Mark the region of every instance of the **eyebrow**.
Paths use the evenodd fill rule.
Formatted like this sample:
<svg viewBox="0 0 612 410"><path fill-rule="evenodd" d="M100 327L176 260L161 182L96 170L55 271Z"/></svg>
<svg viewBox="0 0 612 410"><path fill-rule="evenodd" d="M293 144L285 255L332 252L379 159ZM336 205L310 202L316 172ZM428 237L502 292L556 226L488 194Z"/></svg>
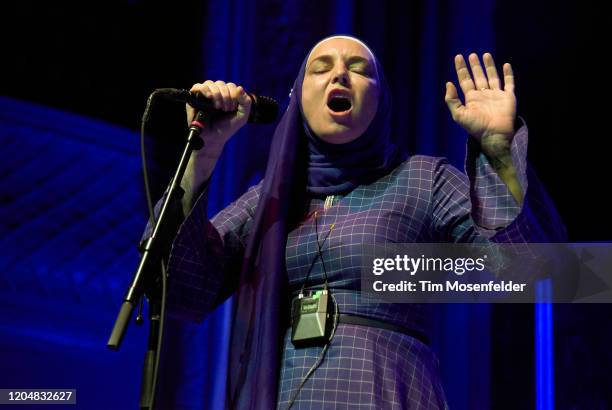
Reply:
<svg viewBox="0 0 612 410"><path fill-rule="evenodd" d="M358 63L364 63L368 65L368 66L372 66L372 65L371 61L367 58L359 56L350 56L347 60L348 65L349 64ZM309 67L314 63L318 61L329 62L333 61L334 57L330 54L325 54L315 58L309 63L308 67Z"/></svg>

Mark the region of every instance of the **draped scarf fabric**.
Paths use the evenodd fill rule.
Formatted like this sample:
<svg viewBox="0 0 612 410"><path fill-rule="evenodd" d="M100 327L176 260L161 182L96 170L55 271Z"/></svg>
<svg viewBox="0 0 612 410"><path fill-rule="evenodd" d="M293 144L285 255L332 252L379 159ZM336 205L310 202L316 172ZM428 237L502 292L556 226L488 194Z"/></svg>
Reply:
<svg viewBox="0 0 612 410"><path fill-rule="evenodd" d="M377 111L372 121L366 130L359 138L344 144L334 144L326 142L316 136L307 123L303 120L303 128L308 141L308 177L307 192L317 195L329 195L349 192L359 185L375 181L406 159L406 156L391 139L391 93L384 77L382 68L378 60L374 58L380 91ZM357 41L369 50L367 46L360 41L355 39ZM345 36L338 36L345 38L352 38Z"/></svg>
<svg viewBox="0 0 612 410"><path fill-rule="evenodd" d="M288 284L285 267L285 251L290 210L299 204L292 203L293 198L302 198L305 191L314 196L347 193L358 185L370 183L389 172L407 157L392 139L390 127L391 105L390 92L379 63L375 58L380 90L378 109L370 125L360 137L346 144L332 144L324 142L314 134L304 119L301 103L301 91L308 56L306 56L293 87L288 107L275 131L259 200L246 249L236 295L231 338L226 407L242 409L271 409L276 407L277 392L284 333L282 316L288 314L289 306L282 302L288 294ZM307 164L306 186L297 184L301 170L296 169L296 164ZM307 150L299 149L307 145Z"/></svg>

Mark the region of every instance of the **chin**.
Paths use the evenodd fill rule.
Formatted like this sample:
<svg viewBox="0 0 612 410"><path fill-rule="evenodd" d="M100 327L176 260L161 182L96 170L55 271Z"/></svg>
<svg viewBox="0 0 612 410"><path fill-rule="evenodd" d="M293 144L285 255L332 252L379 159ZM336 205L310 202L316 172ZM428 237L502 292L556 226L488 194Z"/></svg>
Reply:
<svg viewBox="0 0 612 410"><path fill-rule="evenodd" d="M319 137L321 139L326 142L333 144L341 144L350 142L357 138L357 135L354 135L354 133L331 133L329 134L325 134Z"/></svg>
<svg viewBox="0 0 612 410"><path fill-rule="evenodd" d="M341 144L353 141L355 139L359 136L358 134L354 129L344 125L338 124L334 124L334 126L318 135L320 139L326 142L334 144Z"/></svg>

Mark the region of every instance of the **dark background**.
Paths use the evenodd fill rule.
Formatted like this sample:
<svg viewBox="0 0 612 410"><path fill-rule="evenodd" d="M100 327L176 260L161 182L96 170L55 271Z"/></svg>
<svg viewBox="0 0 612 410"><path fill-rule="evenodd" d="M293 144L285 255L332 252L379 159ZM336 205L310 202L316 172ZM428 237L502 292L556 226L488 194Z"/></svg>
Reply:
<svg viewBox="0 0 612 410"><path fill-rule="evenodd" d="M474 45L474 52L492 51L499 66L509 60L515 71L519 112L530 128L529 159L552 197L568 229L571 242L611 240L612 223L609 216L610 163L609 154L609 70L603 58L609 51L605 12L583 2L502 0L458 2L284 2L278 1L230 2L222 7L203 2L122 1L68 4L25 1L2 4L2 47L0 95L86 116L137 131L147 95L157 87L189 88L192 83L208 78L240 81L250 89L275 97L283 104L303 56L317 40L336 31L353 33L363 38L378 53L394 91L396 129L407 133L410 151L442 156L449 152L451 161L460 167L462 154L444 131L454 128L443 101L445 80L453 80L452 55L473 50L457 47L457 38ZM610 381L611 308L607 305L555 305L555 397L558 408L612 408ZM533 306L494 306L491 311L491 364L490 405L496 408L533 408L534 399ZM165 103L154 109L149 142L153 155L157 196L164 185L184 136L184 113L181 107ZM236 148L242 147L247 138L256 139L250 152L234 154L234 184L230 193L224 188L224 200L230 199L259 177L264 169L271 127L263 127L237 137ZM233 35L232 41L218 42L227 33L256 33L255 39ZM144 216L144 206L134 211ZM252 46L237 47L242 41ZM486 31L474 25L488 25Z"/></svg>
<svg viewBox="0 0 612 410"><path fill-rule="evenodd" d="M65 4L22 1L4 5L3 44L3 80L0 85L2 94L94 117L137 130L147 96L153 89L166 86L188 88L195 82L204 80L202 50L211 45L203 44L202 27L210 17L203 2L185 1L172 5L157 1L108 2L94 9L87 3ZM607 72L603 58L608 47L603 10L574 2L503 0L494 2L493 24L497 57L511 62L515 71L520 115L525 118L534 135L530 139L530 159L554 200L567 226L572 241L608 240L612 221L607 216L608 204L604 199L609 171L607 111ZM407 27L383 26L386 37L400 36L394 41L384 43L383 62L391 68L387 74L392 83L416 81L414 65L405 55L393 55L394 47L418 47L414 39L424 23L415 17L413 21L402 21ZM310 29L302 34L307 40L320 38L319 33L329 31L329 22L325 20L326 2L321 1L322 19L303 18L302 23ZM388 21L401 9L409 9L412 16L419 16L420 2L389 3L376 13ZM164 107L164 117L152 132L161 126L177 130L176 119L183 110ZM372 8L356 6L354 12L354 19L366 34ZM256 23L265 26L274 18L275 2L267 2L268 9L257 12L268 16ZM254 70L277 70L277 66L256 59L249 62ZM446 25L442 2L436 30L451 36ZM283 72L299 67L300 59L273 63L284 63ZM256 74L252 84L270 93L268 85L258 83ZM469 31L473 28L457 24L457 29ZM225 58L224 50L215 58Z"/></svg>

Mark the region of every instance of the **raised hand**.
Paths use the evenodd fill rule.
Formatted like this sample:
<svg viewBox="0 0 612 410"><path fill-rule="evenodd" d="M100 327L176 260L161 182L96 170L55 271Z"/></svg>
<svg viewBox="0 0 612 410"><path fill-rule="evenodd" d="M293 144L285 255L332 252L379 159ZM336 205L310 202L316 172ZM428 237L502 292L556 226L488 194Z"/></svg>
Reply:
<svg viewBox="0 0 612 410"><path fill-rule="evenodd" d="M455 66L459 83L465 99L465 104L462 104L455 86L452 82L447 82L445 100L454 120L473 137L480 142L481 149L501 179L505 182L513 196L519 204L523 202L523 195L512 159L510 147L514 132L514 124L516 113L516 98L514 94L514 78L511 65L507 63L503 65L503 85L498 75L492 55L488 52L483 55L485 70L481 66L478 56L474 53L469 55L469 60L472 76L462 55L456 55L455 60Z"/></svg>
<svg viewBox="0 0 612 410"><path fill-rule="evenodd" d="M456 55L455 60L455 66L459 83L465 99L465 105L460 99L455 85L451 82L447 82L445 100L453 118L468 134L480 141L483 151L492 156L498 156L501 149L509 149L509 144L514 134L514 124L516 113L516 99L514 93L514 78L511 65L507 63L503 65L503 85L498 75L492 55L488 53L483 54L484 71L477 55L473 53L468 55L472 76L462 55Z"/></svg>

